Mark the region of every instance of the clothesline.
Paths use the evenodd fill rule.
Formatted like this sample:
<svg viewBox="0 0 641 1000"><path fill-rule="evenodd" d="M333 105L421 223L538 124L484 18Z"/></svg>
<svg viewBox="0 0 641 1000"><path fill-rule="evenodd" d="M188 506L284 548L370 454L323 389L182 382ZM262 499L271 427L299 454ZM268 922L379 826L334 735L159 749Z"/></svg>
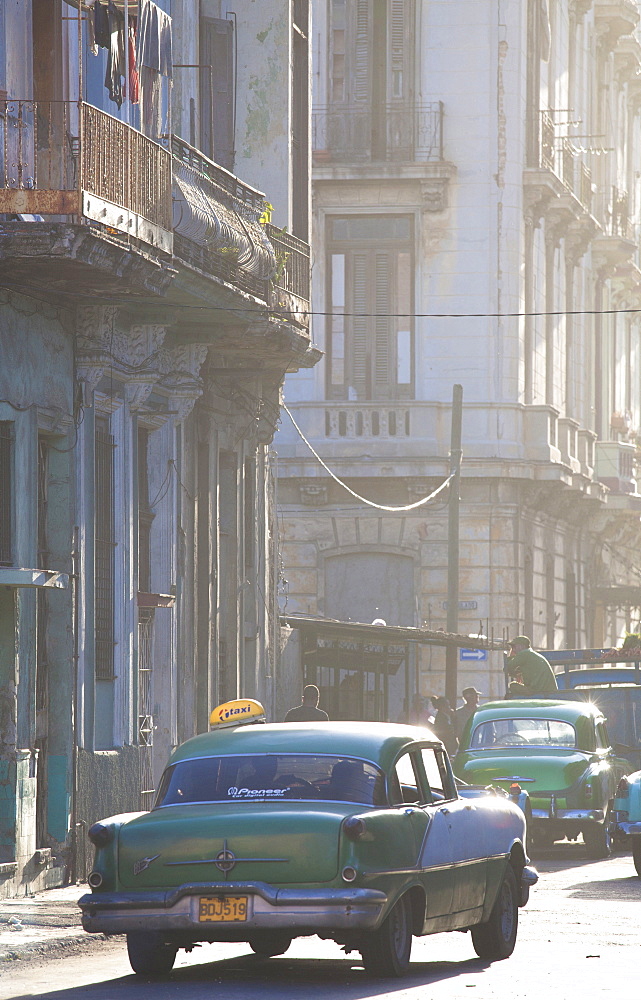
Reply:
<svg viewBox="0 0 641 1000"><path fill-rule="evenodd" d="M95 0L87 8L88 42L90 51L97 56L101 48L107 50L107 59L104 84L110 98L120 110L125 99L141 106L141 131L155 138L162 130L161 76L170 79L172 74L172 19L151 0L132 0L128 6L128 22L125 30L124 4L120 6L113 0Z"/></svg>

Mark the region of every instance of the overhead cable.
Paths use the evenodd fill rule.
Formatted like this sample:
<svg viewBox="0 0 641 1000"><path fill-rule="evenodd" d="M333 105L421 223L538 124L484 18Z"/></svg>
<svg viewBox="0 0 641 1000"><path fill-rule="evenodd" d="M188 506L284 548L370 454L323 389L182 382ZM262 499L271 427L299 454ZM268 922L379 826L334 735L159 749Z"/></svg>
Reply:
<svg viewBox="0 0 641 1000"><path fill-rule="evenodd" d="M392 506L380 504L370 500L355 492L330 469L301 430L287 406L282 402L281 407L288 415L295 429L307 447L325 470L336 482L353 496L367 505L377 509L393 512L401 512L413 510L426 504L433 499L445 489L454 477L453 473L432 493L411 504L400 506Z"/></svg>

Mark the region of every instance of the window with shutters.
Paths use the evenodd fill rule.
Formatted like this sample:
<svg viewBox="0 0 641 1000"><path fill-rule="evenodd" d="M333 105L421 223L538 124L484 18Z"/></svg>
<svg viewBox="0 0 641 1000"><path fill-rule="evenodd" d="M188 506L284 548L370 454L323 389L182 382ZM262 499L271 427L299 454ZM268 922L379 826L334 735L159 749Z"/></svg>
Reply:
<svg viewBox="0 0 641 1000"><path fill-rule="evenodd" d="M0 421L0 565L11 565L13 560L12 548L13 486L13 424L8 421Z"/></svg>
<svg viewBox="0 0 641 1000"><path fill-rule="evenodd" d="M114 649L115 645L114 620L115 548L114 471L114 439L110 432L108 417L96 417L95 433L95 639L96 679L101 680L112 680L114 676Z"/></svg>
<svg viewBox="0 0 641 1000"><path fill-rule="evenodd" d="M309 0L293 0L292 22L291 131L292 167L292 233L307 242L309 235L309 89L308 83L309 71L309 42L308 38L309 18Z"/></svg>
<svg viewBox="0 0 641 1000"><path fill-rule="evenodd" d="M328 266L327 395L329 399L362 400L411 399L414 391L413 285L413 228L410 216L371 215L367 216L333 217L328 220Z"/></svg>
<svg viewBox="0 0 641 1000"><path fill-rule="evenodd" d="M378 160L410 158L416 145L416 124L412 106L412 45L415 5L413 0L331 0L327 92L327 108L318 110L326 113L327 148L334 150L360 152L361 158Z"/></svg>
<svg viewBox="0 0 641 1000"><path fill-rule="evenodd" d="M234 33L234 21L225 19L202 17L200 23L200 147L205 154L219 164L233 172L235 155Z"/></svg>

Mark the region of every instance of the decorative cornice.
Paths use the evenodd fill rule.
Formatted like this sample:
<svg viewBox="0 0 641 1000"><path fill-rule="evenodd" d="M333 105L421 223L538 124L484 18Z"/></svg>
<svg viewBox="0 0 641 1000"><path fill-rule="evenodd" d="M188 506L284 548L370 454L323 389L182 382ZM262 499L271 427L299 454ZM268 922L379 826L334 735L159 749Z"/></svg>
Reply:
<svg viewBox="0 0 641 1000"><path fill-rule="evenodd" d="M621 37L632 33L639 21L639 14L636 3L631 0L596 0L594 8L594 15L599 47L605 52L613 51Z"/></svg>
<svg viewBox="0 0 641 1000"><path fill-rule="evenodd" d="M192 410L197 400L203 394L203 380L200 376L200 370L207 357L209 346L200 343L168 349L162 348L158 353L159 382L170 397L170 407L173 411L177 422L185 420Z"/></svg>
<svg viewBox="0 0 641 1000"><path fill-rule="evenodd" d="M570 14L577 20L583 18L592 8L594 0L570 0L569 7Z"/></svg>
<svg viewBox="0 0 641 1000"><path fill-rule="evenodd" d="M635 243L622 237L601 235L592 240L592 256L593 262L602 279L614 277L618 268L628 264L634 255L637 248Z"/></svg>
<svg viewBox="0 0 641 1000"><path fill-rule="evenodd" d="M420 187L422 207L426 212L433 213L443 212L448 206L448 201L447 197L448 193L449 178L435 178L425 179L420 181Z"/></svg>

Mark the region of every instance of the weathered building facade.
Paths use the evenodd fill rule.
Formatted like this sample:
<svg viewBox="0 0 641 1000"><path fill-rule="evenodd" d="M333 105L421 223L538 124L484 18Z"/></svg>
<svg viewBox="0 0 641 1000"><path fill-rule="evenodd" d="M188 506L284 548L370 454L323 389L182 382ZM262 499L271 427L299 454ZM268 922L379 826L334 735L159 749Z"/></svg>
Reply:
<svg viewBox="0 0 641 1000"><path fill-rule="evenodd" d="M641 134L639 4L627 0L315 0L313 7L316 66L313 117L313 333L325 359L317 368L287 378L285 399L303 433L333 471L358 493L383 506L401 507L427 495L448 476L453 384L463 386L463 454L460 514L459 632L528 633L539 648L610 645L638 622L641 599L637 554L641 543L636 468L641 430L639 220ZM413 512L367 508L330 479L285 416L277 440L284 568L281 606L287 613L443 629L447 615L448 511L443 497ZM502 657L461 652L458 690L473 682L488 696L503 694ZM422 694L444 691L444 655L424 649L417 680Z"/></svg>
<svg viewBox="0 0 641 1000"><path fill-rule="evenodd" d="M97 3L29 0L1 7L0 19L0 623L0 894L7 895L85 875L85 828L103 814L148 807L157 776L174 744L207 727L211 705L242 693L272 706L278 651L274 498L269 445L276 427L283 374L316 361L305 315L309 298L308 185L305 156L309 157L307 5L282 0L257 13L255 4L188 0Z"/></svg>

